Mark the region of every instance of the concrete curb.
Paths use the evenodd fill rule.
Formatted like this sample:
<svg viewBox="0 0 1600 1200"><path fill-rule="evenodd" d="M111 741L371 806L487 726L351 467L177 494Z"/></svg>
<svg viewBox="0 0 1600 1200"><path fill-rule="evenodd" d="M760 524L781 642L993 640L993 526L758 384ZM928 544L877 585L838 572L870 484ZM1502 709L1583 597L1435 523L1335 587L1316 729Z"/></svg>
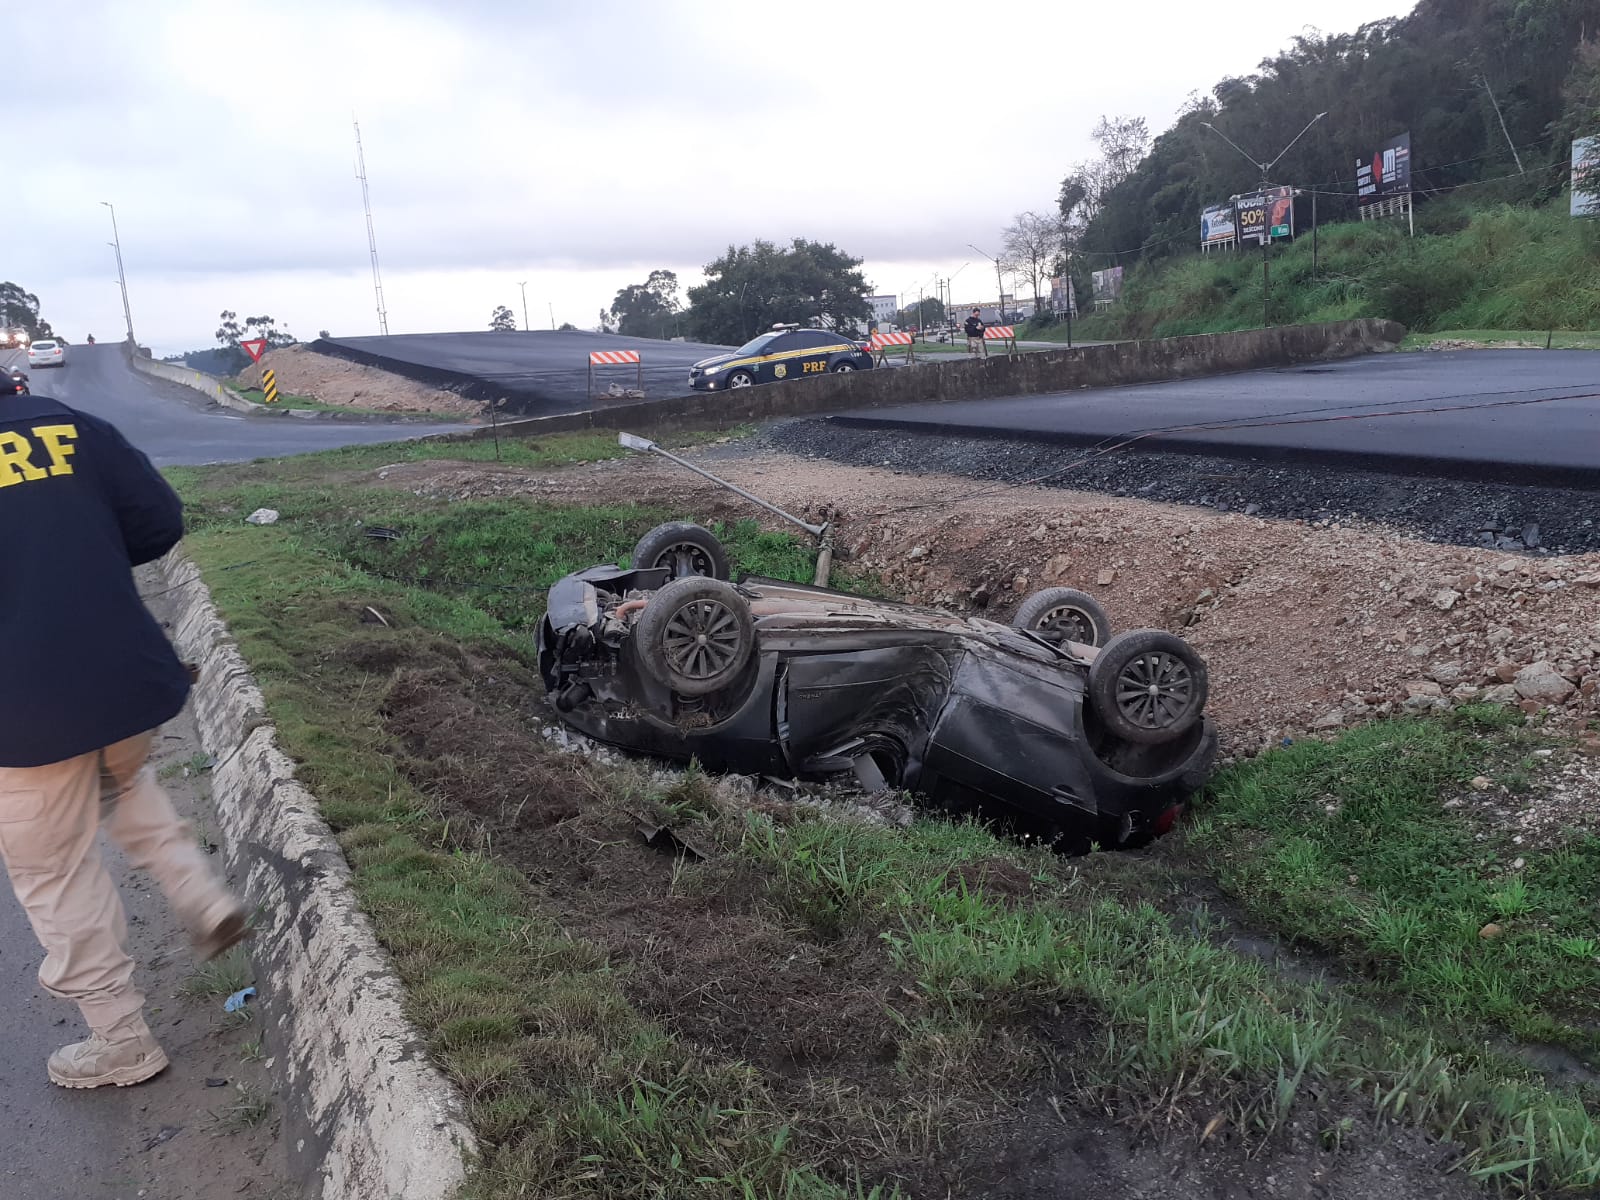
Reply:
<svg viewBox="0 0 1600 1200"><path fill-rule="evenodd" d="M251 944L262 1016L276 1063L290 1173L321 1200L443 1200L457 1193L476 1148L458 1093L428 1061L421 1038L403 1015L404 990L355 897L349 867L311 794L295 780L293 763L278 747L262 696L196 568L179 548L159 563L166 598L160 602L184 660L200 665L193 703L201 744L215 759L213 794L229 868L244 880L245 897L256 913L257 933Z"/></svg>
<svg viewBox="0 0 1600 1200"><path fill-rule="evenodd" d="M132 352L129 357L133 368L202 393L219 405L238 411L250 413L258 407L237 396L216 379L198 371L155 361L137 352Z"/></svg>

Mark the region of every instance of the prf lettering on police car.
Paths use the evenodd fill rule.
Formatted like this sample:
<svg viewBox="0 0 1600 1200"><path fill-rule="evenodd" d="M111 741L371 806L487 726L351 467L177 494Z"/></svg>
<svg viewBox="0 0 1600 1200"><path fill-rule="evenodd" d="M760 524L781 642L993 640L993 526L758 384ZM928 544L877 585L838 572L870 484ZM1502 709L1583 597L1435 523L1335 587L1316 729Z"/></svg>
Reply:
<svg viewBox="0 0 1600 1200"><path fill-rule="evenodd" d="M72 444L79 436L74 424L46 424L32 427L28 432L34 441L15 431L0 431L0 488L74 473L67 460L76 450Z"/></svg>

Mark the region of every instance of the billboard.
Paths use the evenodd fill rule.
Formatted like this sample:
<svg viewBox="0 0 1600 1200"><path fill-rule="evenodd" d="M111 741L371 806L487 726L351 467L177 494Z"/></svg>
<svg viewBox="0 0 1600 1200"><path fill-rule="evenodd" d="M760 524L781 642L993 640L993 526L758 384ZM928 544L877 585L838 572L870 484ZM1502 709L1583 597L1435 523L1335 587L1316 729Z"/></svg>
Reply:
<svg viewBox="0 0 1600 1200"><path fill-rule="evenodd" d="M1237 235L1240 243L1249 242L1260 244L1266 236L1267 200L1265 194L1257 192L1237 197L1235 201Z"/></svg>
<svg viewBox="0 0 1600 1200"><path fill-rule="evenodd" d="M1078 313L1075 290L1069 275L1050 278L1050 301L1053 311L1059 314L1069 314L1075 317Z"/></svg>
<svg viewBox="0 0 1600 1200"><path fill-rule="evenodd" d="M1370 156L1356 161L1357 193L1359 205L1367 205L1412 191L1411 172L1411 140L1408 132L1387 141Z"/></svg>
<svg viewBox="0 0 1600 1200"><path fill-rule="evenodd" d="M1282 186L1268 189L1262 194L1265 200L1265 220L1268 239L1288 239L1293 237L1293 203L1294 191L1291 187Z"/></svg>
<svg viewBox="0 0 1600 1200"><path fill-rule="evenodd" d="M1571 216L1600 216L1600 136L1577 139L1572 143L1572 179Z"/></svg>
<svg viewBox="0 0 1600 1200"><path fill-rule="evenodd" d="M1236 239L1236 224L1233 204L1211 205L1201 212L1201 247L1208 247L1221 244L1232 244Z"/></svg>
<svg viewBox="0 0 1600 1200"><path fill-rule="evenodd" d="M1102 307L1115 303L1121 296L1124 269L1121 265L1104 270L1093 272L1092 276L1095 307Z"/></svg>

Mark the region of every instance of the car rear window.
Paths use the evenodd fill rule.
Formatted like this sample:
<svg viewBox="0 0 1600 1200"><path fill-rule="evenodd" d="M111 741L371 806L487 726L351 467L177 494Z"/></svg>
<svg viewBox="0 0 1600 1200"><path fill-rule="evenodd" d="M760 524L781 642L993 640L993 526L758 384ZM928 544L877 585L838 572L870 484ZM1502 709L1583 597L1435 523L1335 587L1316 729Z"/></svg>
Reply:
<svg viewBox="0 0 1600 1200"><path fill-rule="evenodd" d="M33 348L41 350L52 350L57 348L57 342L46 340L44 341L37 341L32 343Z"/></svg>

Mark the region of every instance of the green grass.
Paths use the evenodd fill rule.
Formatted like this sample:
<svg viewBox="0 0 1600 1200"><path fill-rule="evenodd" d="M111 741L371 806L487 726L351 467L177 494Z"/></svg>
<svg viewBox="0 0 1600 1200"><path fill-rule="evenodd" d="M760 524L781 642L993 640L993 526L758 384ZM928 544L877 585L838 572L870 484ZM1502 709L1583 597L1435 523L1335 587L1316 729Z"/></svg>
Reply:
<svg viewBox="0 0 1600 1200"><path fill-rule="evenodd" d="M1600 234L1595 222L1573 221L1563 207L1527 208L1504 205L1476 210L1445 201L1419 210L1417 237L1408 237L1404 223L1380 221L1323 226L1319 233L1317 270L1313 273L1312 239L1307 235L1270 251L1270 322L1279 325L1373 316L1395 319L1414 331L1457 330L1592 331L1600 327ZM1263 325L1262 259L1258 250L1156 259L1128 270L1122 302L1079 323L1082 338L1161 337L1252 328Z"/></svg>
<svg viewBox="0 0 1600 1200"><path fill-rule="evenodd" d="M180 985L180 991L189 997L208 998L228 997L251 984L254 974L248 955L242 948L237 947L223 956L201 965Z"/></svg>
<svg viewBox="0 0 1600 1200"><path fill-rule="evenodd" d="M1516 845L1507 830L1442 807L1440 797L1469 794L1468 781L1483 772L1515 785L1530 740L1502 729L1486 744L1483 723L1508 710L1461 710L1451 723L1404 721L1365 726L1333 742L1305 741L1229 770L1214 782L1208 810L1191 834L1224 885L1262 925L1335 953L1371 994L1399 999L1422 1020L1444 1027L1507 1032L1520 1039L1559 1043L1590 1054L1600 1052L1600 962L1588 949L1595 933L1594 898L1600 891L1600 837L1576 837L1555 849ZM1479 931L1493 922L1502 928L1498 937L1483 938ZM1485 744L1498 747L1486 770Z"/></svg>
<svg viewBox="0 0 1600 1200"><path fill-rule="evenodd" d="M849 947L849 961L872 960L892 981L883 1022L898 1086L893 1105L880 1106L836 1078L799 1097L789 1080L676 1038L629 1000L630 963L577 936L495 849L492 834L442 807L408 770L408 752L385 722L395 652L531 682L529 624L542 608L542 588L569 569L623 556L646 527L675 514L635 504L588 508L509 500L445 503L371 485L364 472L406 456L483 458L483 442L347 450L279 463L173 470L193 517L189 544L262 687L281 737L349 856L358 893L407 987L408 1009L441 1067L460 1086L484 1152L470 1197L781 1197L828 1200L893 1194L871 1164L937 1154L948 1131L1047 1088L1051 1096L1187 1135L1216 1113L1256 1140L1272 1137L1290 1115L1331 1111L1335 1140L1352 1103L1371 1121L1403 1122L1455 1140L1461 1168L1530 1195L1600 1184L1600 1139L1579 1098L1480 1048L1477 1023L1555 1035L1580 1004L1583 892L1595 894L1586 854L1536 860L1512 877L1436 801L1493 748L1495 769L1517 770L1518 731L1401 721L1274 753L1223 776L1198 831L1198 850L1245 903L1309 936L1316 888L1358 928L1357 943L1327 942L1359 971L1382 948L1371 996L1294 983L1163 911L1162 872L1139 855L1065 861L967 824L921 819L904 831L812 819L780 822L721 800L693 773L665 786L641 771L553 757L551 786L627 818L644 807L707 831L708 861L675 869L672 889L714 891L729 870L759 881L744 917L774 910L800 946ZM792 579L810 575L810 549L742 522L727 530L737 567ZM523 464L540 468L613 455L603 439L571 438L520 447ZM1509 930L1500 946L1463 948L1450 908L1496 914ZM1428 981L1429 963L1475 963L1469 951L1492 955L1498 974L1467 972L1453 991ZM1032 1031L1066 1021L1080 1032L1067 1052ZM264 502L285 514L276 526L246 527L241 516ZM1403 916L1414 908L1423 952L1405 958ZM1341 796L1339 836L1327 834L1326 794ZM358 522L400 530L398 541L366 539ZM385 614L392 630L360 623L367 605Z"/></svg>

